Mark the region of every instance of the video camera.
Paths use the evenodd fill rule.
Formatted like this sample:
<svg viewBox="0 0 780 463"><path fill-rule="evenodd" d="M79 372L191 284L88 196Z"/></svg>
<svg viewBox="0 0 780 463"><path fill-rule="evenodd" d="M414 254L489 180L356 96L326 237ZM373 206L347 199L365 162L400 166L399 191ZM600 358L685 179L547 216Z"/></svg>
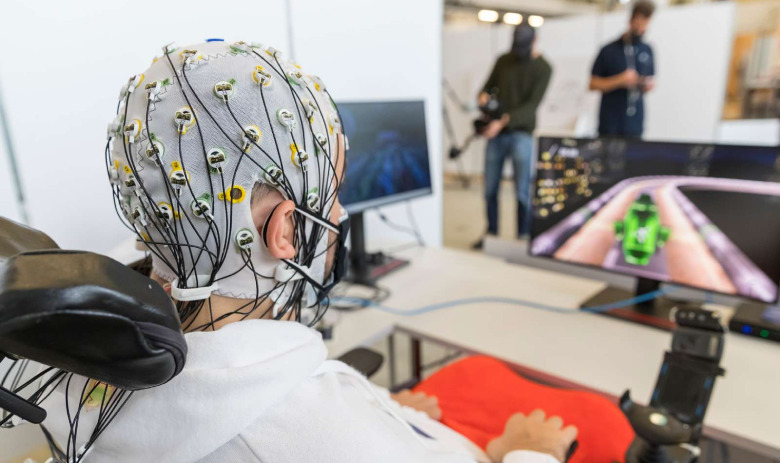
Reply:
<svg viewBox="0 0 780 463"><path fill-rule="evenodd" d="M487 103L479 107L480 112L480 116L472 122L476 135L481 136L490 122L500 119L502 116L500 105L495 91L492 91L489 95Z"/></svg>
<svg viewBox="0 0 780 463"><path fill-rule="evenodd" d="M626 455L625 463L696 463L700 454L700 448L696 445L701 436L703 420L713 389L716 378L725 374L725 370L719 366L723 353L725 331L721 323L720 314L695 307L678 308L673 316L678 326L673 333L671 351L666 353L649 406L636 405L630 398L630 391L626 391L620 399L620 407L628 418L637 435Z"/></svg>
<svg viewBox="0 0 780 463"><path fill-rule="evenodd" d="M483 135L486 128L492 121L502 118L502 112L495 91L492 91L486 104L479 106L480 116L473 121L474 132L466 139L461 147L456 146L452 146L449 153L449 158L453 160L457 159L468 147L475 138ZM448 125L447 126L450 136L453 136L453 129ZM447 118L445 124L450 124Z"/></svg>

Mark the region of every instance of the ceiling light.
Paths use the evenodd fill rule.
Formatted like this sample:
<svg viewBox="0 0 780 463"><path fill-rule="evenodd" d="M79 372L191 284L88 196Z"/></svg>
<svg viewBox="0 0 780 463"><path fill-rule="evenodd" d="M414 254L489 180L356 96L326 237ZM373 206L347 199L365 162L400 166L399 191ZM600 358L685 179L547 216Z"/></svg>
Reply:
<svg viewBox="0 0 780 463"><path fill-rule="evenodd" d="M509 12L504 14L503 18L503 22L510 25L517 25L521 24L523 17L522 15L518 13Z"/></svg>
<svg viewBox="0 0 780 463"><path fill-rule="evenodd" d="M492 10L480 10L478 13L478 20L485 22L496 22L499 18L499 12Z"/></svg>
<svg viewBox="0 0 780 463"><path fill-rule="evenodd" d="M541 16L536 15L532 15L528 17L528 24L533 27L540 27L542 26L544 22L544 18Z"/></svg>

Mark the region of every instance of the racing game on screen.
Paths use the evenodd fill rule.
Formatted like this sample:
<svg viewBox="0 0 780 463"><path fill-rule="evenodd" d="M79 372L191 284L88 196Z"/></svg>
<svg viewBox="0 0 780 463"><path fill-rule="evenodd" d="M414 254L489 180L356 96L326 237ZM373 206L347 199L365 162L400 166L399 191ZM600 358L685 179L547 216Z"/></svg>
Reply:
<svg viewBox="0 0 780 463"><path fill-rule="evenodd" d="M430 192L431 184L424 107L424 101L402 101L398 102L376 102L342 103L338 105L344 128L349 140L349 151L347 161L346 183L339 196L341 203L347 207L388 202L406 198L416 193L425 194Z"/></svg>
<svg viewBox="0 0 780 463"><path fill-rule="evenodd" d="M566 139L540 138L538 146L537 173L533 203L531 254L635 276L770 302L777 301L780 276L780 157L777 148L740 146L648 142L612 139Z"/></svg>

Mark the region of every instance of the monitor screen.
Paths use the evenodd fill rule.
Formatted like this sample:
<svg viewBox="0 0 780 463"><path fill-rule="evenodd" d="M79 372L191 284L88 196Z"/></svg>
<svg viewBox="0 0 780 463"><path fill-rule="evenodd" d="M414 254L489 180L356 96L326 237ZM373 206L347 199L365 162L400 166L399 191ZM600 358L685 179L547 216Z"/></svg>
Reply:
<svg viewBox="0 0 780 463"><path fill-rule="evenodd" d="M754 299L770 303L777 301L780 276L780 152L774 147L649 142L619 139L576 139L540 138L537 147L537 173L533 203L533 217L530 253L619 273Z"/></svg>
<svg viewBox="0 0 780 463"><path fill-rule="evenodd" d="M405 200L432 193L432 189L424 107L424 101L394 101L390 102L363 102L339 103L338 107L349 142L346 181L339 194L340 201L351 214L367 209Z"/></svg>

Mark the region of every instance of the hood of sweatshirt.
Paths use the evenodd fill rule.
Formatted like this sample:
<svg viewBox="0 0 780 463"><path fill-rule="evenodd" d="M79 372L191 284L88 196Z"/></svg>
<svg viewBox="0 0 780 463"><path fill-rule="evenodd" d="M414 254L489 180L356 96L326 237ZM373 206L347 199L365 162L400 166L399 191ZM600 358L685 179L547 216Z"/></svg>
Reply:
<svg viewBox="0 0 780 463"><path fill-rule="evenodd" d="M206 456L232 439L280 401L317 370L326 359L326 348L318 332L294 322L265 320L248 320L231 324L215 332L200 332L185 334L189 350L186 364L182 372L167 384L152 389L135 392L114 420L97 440L87 461L135 462L142 461L162 461L166 462L195 461ZM65 396L70 397L71 414L83 388L84 378L74 378L67 389L62 385L43 405L49 414L44 423L63 449L67 444L69 430ZM84 408L79 419L77 443L82 446L96 424L98 410Z"/></svg>

